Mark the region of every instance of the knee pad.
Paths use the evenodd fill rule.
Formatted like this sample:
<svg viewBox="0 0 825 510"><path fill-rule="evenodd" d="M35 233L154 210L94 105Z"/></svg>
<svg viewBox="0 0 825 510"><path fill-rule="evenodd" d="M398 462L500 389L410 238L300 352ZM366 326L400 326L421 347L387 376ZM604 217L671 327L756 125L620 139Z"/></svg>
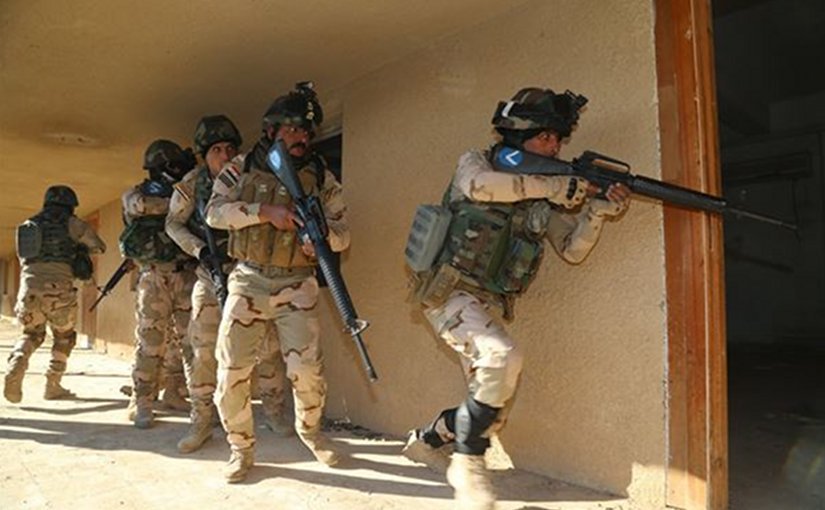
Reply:
<svg viewBox="0 0 825 510"><path fill-rule="evenodd" d="M483 436L494 422L501 408L491 407L470 397L468 397L456 411L455 425L456 437L456 452L468 455L483 455L490 444L489 438Z"/></svg>

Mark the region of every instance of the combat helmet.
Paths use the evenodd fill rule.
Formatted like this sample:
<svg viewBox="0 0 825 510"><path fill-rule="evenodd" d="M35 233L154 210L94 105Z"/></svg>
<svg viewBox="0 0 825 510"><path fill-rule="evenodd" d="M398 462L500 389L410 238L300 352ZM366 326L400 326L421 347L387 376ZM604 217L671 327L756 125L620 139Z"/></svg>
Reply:
<svg viewBox="0 0 825 510"><path fill-rule="evenodd" d="M194 167L196 163L194 155L190 149L183 150L178 144L171 141L163 139L159 139L152 142L145 151L143 168L149 171L150 174L155 173L165 174L168 178L175 181L180 179L183 175Z"/></svg>
<svg viewBox="0 0 825 510"><path fill-rule="evenodd" d="M491 122L500 133L504 130L518 131L537 130L552 130L557 132L560 138L569 137L579 118L579 110L588 102L587 98L567 90L562 94L557 94L553 90L530 87L519 90L510 101L499 102Z"/></svg>
<svg viewBox="0 0 825 510"><path fill-rule="evenodd" d="M263 116L263 127L264 133L270 125L276 129L283 125L291 125L303 128L309 132L311 137L315 135L315 129L323 122L323 111L319 102L312 82L300 82L295 85L295 90L275 99Z"/></svg>
<svg viewBox="0 0 825 510"><path fill-rule="evenodd" d="M235 145L235 147L240 147L242 143L242 138L240 133L232 121L226 115L214 115L201 118L196 127L194 135L194 150L203 156L213 144L221 142L229 142Z"/></svg>
<svg viewBox="0 0 825 510"><path fill-rule="evenodd" d="M76 208L79 204L77 196L73 189L68 186L62 185L55 185L49 187L46 191L44 198L44 207L51 205L58 205L68 207L72 209Z"/></svg>

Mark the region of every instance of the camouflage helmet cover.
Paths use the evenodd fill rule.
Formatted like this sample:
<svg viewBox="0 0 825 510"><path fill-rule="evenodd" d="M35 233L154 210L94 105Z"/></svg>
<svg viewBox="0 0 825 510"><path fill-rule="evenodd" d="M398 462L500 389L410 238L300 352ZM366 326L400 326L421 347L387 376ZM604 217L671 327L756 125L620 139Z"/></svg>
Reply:
<svg viewBox="0 0 825 510"><path fill-rule="evenodd" d="M202 155L206 153L213 144L221 142L230 142L239 148L242 143L242 138L237 128L231 120L226 115L213 115L201 118L196 127L194 135L194 147L196 152Z"/></svg>
<svg viewBox="0 0 825 510"><path fill-rule="evenodd" d="M499 102L491 123L497 128L516 130L547 129L555 130L562 138L570 136L573 126L577 123L579 116L579 110L588 102L587 98L567 90L562 94L557 94L553 90L532 87L519 90L508 102Z"/></svg>
<svg viewBox="0 0 825 510"><path fill-rule="evenodd" d="M295 85L295 90L274 100L263 116L263 130L272 125L276 130L282 125L290 125L302 127L314 135L315 128L323 122L323 111L313 88L313 82L300 82Z"/></svg>
<svg viewBox="0 0 825 510"><path fill-rule="evenodd" d="M75 208L79 204L77 196L73 189L68 186L62 185L55 185L49 187L46 191L44 198L44 207L50 205L60 205Z"/></svg>
<svg viewBox="0 0 825 510"><path fill-rule="evenodd" d="M190 149L184 150L177 143L163 139L159 139L152 142L145 151L143 168L147 170L163 170L174 169L186 171L194 167L195 161Z"/></svg>

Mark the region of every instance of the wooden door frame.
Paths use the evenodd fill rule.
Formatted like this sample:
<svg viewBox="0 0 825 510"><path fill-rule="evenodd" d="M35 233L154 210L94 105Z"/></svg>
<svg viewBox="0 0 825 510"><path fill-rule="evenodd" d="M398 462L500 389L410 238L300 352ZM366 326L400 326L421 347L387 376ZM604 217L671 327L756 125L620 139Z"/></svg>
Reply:
<svg viewBox="0 0 825 510"><path fill-rule="evenodd" d="M667 503L671 508L720 510L728 507L727 385L722 223L720 217L664 207L664 224L668 318L668 446ZM654 0L656 49L663 180L714 194L721 192L711 7L710 0Z"/></svg>

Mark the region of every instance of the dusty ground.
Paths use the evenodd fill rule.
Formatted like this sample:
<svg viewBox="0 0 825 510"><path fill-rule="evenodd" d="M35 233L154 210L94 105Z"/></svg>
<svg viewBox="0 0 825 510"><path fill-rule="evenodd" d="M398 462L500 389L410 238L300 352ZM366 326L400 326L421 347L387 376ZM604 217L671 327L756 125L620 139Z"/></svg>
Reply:
<svg viewBox="0 0 825 510"><path fill-rule="evenodd" d="M215 429L215 438L197 453L183 456L174 447L186 428L186 417L181 414L162 414L156 427L147 431L136 430L125 419L126 398L117 389L128 382L129 365L89 351L75 350L64 383L78 394L77 400L52 402L41 399L50 340L35 354L25 380L23 402L13 406L0 397L0 509L124 509L187 508L349 509L367 510L414 509L451 509L451 490L440 476L399 456L402 443L399 439L367 438L360 430L332 432L333 437L352 457L340 470L319 466L296 439L277 439L264 430L258 430L257 463L246 483L231 486L224 483L219 472L228 456L228 447ZM575 509L628 510L627 501L516 470L496 471L494 481L500 500L500 510L521 509L571 510ZM18 330L7 322L0 322L0 365L5 375L5 360Z"/></svg>

